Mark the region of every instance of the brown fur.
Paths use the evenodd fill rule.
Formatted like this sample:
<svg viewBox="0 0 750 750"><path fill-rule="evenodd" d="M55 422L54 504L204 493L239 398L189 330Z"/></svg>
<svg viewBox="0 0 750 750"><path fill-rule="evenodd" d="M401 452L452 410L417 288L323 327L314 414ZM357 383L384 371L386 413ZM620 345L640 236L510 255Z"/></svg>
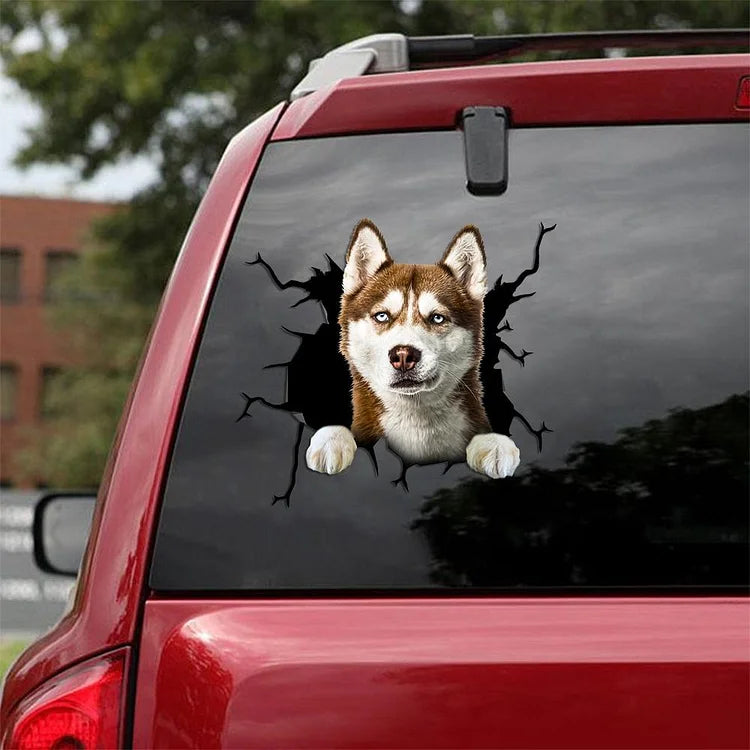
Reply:
<svg viewBox="0 0 750 750"><path fill-rule="evenodd" d="M471 366L463 378L467 388L457 383L450 397L461 401L471 426L471 435L467 435L467 441L475 434L491 431L482 403L482 390L477 371L483 354L482 335L483 303L471 298L462 284L444 262L456 238L466 231L474 231L484 255L480 234L474 227L468 226L459 231L439 262L431 265L423 265L394 263L386 251L387 260L363 287L351 294L343 295L339 322L341 329L340 350L348 362L348 322L370 316L379 311L382 301L391 290L400 290L408 301L410 289L417 297L423 290L433 293L450 320L473 333L474 348ZM351 428L357 443L363 445L371 444L384 436L380 419L384 410L383 404L362 376L350 362L353 385L353 422ZM348 262L354 240L362 226L368 225L378 236L385 247L385 243L377 227L368 220L362 220L355 229L347 253ZM400 313L392 321L382 324L383 330L403 320L408 313L408 305L404 304ZM433 325L420 317L416 322L428 329Z"/></svg>
<svg viewBox="0 0 750 750"><path fill-rule="evenodd" d="M371 445L384 436L380 419L384 410L383 404L364 379L354 368L350 366L353 382L352 394L353 416L351 430L358 445Z"/></svg>

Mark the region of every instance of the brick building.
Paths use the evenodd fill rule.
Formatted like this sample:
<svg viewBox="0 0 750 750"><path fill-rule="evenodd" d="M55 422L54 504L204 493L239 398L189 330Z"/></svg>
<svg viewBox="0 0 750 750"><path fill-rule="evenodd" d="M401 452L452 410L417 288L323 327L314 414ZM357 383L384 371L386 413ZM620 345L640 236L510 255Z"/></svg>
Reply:
<svg viewBox="0 0 750 750"><path fill-rule="evenodd" d="M75 360L59 328L51 325L45 308L52 296L55 279L72 264L83 249L85 237L92 220L113 210L114 204L63 199L0 196L0 480L3 486L29 487L44 478L23 477L14 459L23 442L26 428L43 423L45 410L45 390L56 373Z"/></svg>

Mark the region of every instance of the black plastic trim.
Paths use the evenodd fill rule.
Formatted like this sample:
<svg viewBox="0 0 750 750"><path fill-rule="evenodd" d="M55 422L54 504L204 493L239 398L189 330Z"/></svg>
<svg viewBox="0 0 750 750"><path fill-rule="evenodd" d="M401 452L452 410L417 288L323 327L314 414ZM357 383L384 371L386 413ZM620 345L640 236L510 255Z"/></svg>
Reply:
<svg viewBox="0 0 750 750"><path fill-rule="evenodd" d="M149 601L185 600L244 600L248 602L268 600L301 600L334 599L347 600L370 599L419 600L507 598L578 598L582 599L644 597L664 598L703 597L750 597L750 588L744 585L696 585L674 586L664 585L634 586L581 586L541 587L529 586L499 587L371 588L344 589L338 588L299 588L256 590L238 589L153 589Z"/></svg>
<svg viewBox="0 0 750 750"><path fill-rule="evenodd" d="M465 159L468 192L476 196L501 196L508 188L508 131L510 119L508 110L502 107L482 106L464 107L461 118L463 126Z"/></svg>
<svg viewBox="0 0 750 750"><path fill-rule="evenodd" d="M462 35L407 37L410 69L453 62L469 62L508 56L513 53L578 49L631 48L640 47L685 48L707 46L735 46L747 48L750 44L750 29L732 28L730 29L650 30L602 31L525 35L487 36Z"/></svg>

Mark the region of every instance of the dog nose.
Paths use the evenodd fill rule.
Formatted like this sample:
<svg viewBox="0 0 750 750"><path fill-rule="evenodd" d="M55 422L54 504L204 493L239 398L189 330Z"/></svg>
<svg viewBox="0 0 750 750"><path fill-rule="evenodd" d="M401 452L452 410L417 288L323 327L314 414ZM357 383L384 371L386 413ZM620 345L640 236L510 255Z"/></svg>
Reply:
<svg viewBox="0 0 750 750"><path fill-rule="evenodd" d="M411 346L396 346L391 349L389 353L389 358L392 365L395 369L404 372L413 369L416 364L421 360L421 352L417 349Z"/></svg>

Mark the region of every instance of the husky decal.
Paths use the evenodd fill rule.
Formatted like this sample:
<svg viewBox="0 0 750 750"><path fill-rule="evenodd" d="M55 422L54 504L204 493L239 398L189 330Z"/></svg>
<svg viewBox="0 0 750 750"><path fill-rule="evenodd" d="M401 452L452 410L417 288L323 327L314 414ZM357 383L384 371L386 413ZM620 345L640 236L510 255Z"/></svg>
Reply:
<svg viewBox="0 0 750 750"><path fill-rule="evenodd" d="M389 447L410 464L466 461L472 469L495 479L512 475L520 462L519 450L509 437L492 432L482 402L482 392L478 371L482 356L482 324L483 300L487 290L486 262L481 236L475 227L467 226L457 233L438 263L431 265L395 264L377 227L365 218L355 229L347 252L340 317L341 351L351 368L353 417L351 426L326 426L315 433L306 454L308 468L333 475L349 467L358 445L369 445L384 437Z"/></svg>
<svg viewBox="0 0 750 750"><path fill-rule="evenodd" d="M402 461L402 474L392 482L408 488L405 475L410 466L444 461L449 465L466 460L474 470L491 477L511 476L519 464L518 450L509 436L511 423L517 418L536 438L540 452L546 424L535 430L505 394L501 370L496 367L502 351L523 366L530 352L515 353L501 338L502 332L513 331L505 315L511 305L535 293L516 294L521 284L539 269L541 238L556 227L540 225L531 266L511 282L499 278L488 291L482 235L469 225L456 234L439 262L432 265L395 264L377 227L366 218L357 225L350 241L344 271L328 256L328 270L314 269L309 280L282 282L261 255L247 264L263 266L279 290L294 288L307 293L291 307L310 301L320 303L326 319L313 334L283 329L301 341L291 361L265 366L287 368L286 400L277 404L242 392L245 406L237 421L249 418L253 402L299 415L290 482L285 494L274 497L274 503L283 500L288 507L295 483L305 423L316 430L305 453L308 468L333 475L349 467L359 446L366 449L378 469L372 445L382 438ZM328 361L328 368L317 367L319 361Z"/></svg>

